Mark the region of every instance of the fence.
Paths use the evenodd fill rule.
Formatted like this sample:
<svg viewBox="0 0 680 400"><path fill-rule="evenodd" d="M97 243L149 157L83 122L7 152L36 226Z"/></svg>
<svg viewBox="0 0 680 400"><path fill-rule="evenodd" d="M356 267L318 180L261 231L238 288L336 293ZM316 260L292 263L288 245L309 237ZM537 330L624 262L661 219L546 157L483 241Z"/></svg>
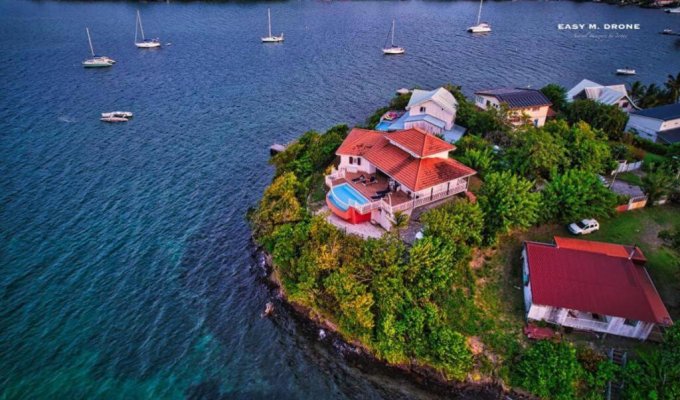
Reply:
<svg viewBox="0 0 680 400"><path fill-rule="evenodd" d="M638 196L630 198L627 204L617 206L616 209L617 212L624 212L645 207L648 200L647 196Z"/></svg>
<svg viewBox="0 0 680 400"><path fill-rule="evenodd" d="M643 161L638 161L633 163L629 163L626 161L621 161L623 162L618 162L616 169L615 169L611 172L611 176L612 175L619 173L631 171L635 170L640 169L643 163Z"/></svg>

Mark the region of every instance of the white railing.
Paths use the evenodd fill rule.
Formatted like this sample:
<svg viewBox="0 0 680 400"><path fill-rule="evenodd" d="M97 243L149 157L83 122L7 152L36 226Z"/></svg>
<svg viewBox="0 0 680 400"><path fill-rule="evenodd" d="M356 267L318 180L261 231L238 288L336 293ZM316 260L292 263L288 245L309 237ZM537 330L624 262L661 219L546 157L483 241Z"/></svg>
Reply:
<svg viewBox="0 0 680 400"><path fill-rule="evenodd" d="M386 210L391 214L404 211L415 208L455 195L464 191L467 189L467 181L454 187L446 191L437 192L427 196L421 197L417 199L411 199L403 203L394 206L390 205L386 197L381 198L380 207Z"/></svg>
<svg viewBox="0 0 680 400"><path fill-rule="evenodd" d="M572 327L577 329L590 330L594 330L602 332L607 332L609 323L607 322L598 321L587 319L576 318L567 316L563 325L565 326Z"/></svg>
<svg viewBox="0 0 680 400"><path fill-rule="evenodd" d="M344 169L338 170L333 169L330 174L325 176L325 181L326 185L330 188L332 188L332 183L334 180L341 179L346 177L346 172Z"/></svg>
<svg viewBox="0 0 680 400"><path fill-rule="evenodd" d="M631 163L627 163L629 162L625 161L618 161L617 164L617 168L612 171L610 175L615 175L613 174L636 170L641 168L643 161L639 161Z"/></svg>

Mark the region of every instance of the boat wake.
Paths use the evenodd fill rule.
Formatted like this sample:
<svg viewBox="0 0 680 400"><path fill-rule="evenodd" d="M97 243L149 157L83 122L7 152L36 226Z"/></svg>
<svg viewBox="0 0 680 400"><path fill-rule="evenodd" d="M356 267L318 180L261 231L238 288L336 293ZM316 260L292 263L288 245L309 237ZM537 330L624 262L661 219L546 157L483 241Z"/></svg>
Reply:
<svg viewBox="0 0 680 400"><path fill-rule="evenodd" d="M75 118L74 118L67 116L61 116L57 119L61 122L68 123L74 123L76 122Z"/></svg>

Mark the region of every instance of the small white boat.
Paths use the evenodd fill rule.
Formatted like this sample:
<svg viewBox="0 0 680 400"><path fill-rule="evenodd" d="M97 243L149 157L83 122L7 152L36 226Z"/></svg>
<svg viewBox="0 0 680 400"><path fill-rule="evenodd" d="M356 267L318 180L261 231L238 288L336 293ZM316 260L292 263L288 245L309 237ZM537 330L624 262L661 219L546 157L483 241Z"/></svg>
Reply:
<svg viewBox="0 0 680 400"><path fill-rule="evenodd" d="M271 19L271 15L269 7L268 10L268 36L260 38L263 43L274 43L283 42L284 40L284 35L282 32L279 36L273 35L272 36Z"/></svg>
<svg viewBox="0 0 680 400"><path fill-rule="evenodd" d="M393 55L404 54L406 50L402 47L395 45L394 40L395 25L395 21L394 18L392 22L391 33L391 44L389 47L385 46L382 50L384 55Z"/></svg>
<svg viewBox="0 0 680 400"><path fill-rule="evenodd" d="M83 67L88 68L99 68L108 67L112 66L116 61L105 56L96 56L94 52L90 34L89 30L86 26L86 30L88 38L89 45L91 52L92 58L87 59L82 62Z"/></svg>
<svg viewBox="0 0 680 400"><path fill-rule="evenodd" d="M676 8L669 9L665 9L666 14L667 13L671 13L678 14L680 13L680 7L676 7Z"/></svg>
<svg viewBox="0 0 680 400"><path fill-rule="evenodd" d="M401 88L396 90L396 93L400 95L405 95L411 93L411 90L407 88Z"/></svg>
<svg viewBox="0 0 680 400"><path fill-rule="evenodd" d="M662 34L671 35L673 34L673 30L669 28L667 28L662 31Z"/></svg>
<svg viewBox="0 0 680 400"><path fill-rule="evenodd" d="M158 48L162 45L158 38L152 39L146 39L144 34L141 17L139 10L137 10L137 14L135 32L135 40L134 40L136 47L146 49L154 48ZM138 41L138 30L141 34L141 41Z"/></svg>
<svg viewBox="0 0 680 400"><path fill-rule="evenodd" d="M635 69L627 68L620 68L622 69L617 69L616 72L617 75L636 75L636 71Z"/></svg>
<svg viewBox="0 0 680 400"><path fill-rule="evenodd" d="M471 33L487 33L492 31L490 24L484 22L480 22L481 18L481 14L482 10L483 0L480 0L480 4L478 12L477 20L475 25L468 28L467 31Z"/></svg>
<svg viewBox="0 0 680 400"><path fill-rule="evenodd" d="M111 123L128 122L128 118L119 117L113 116L109 116L111 117L104 117L100 118L100 121L104 122Z"/></svg>
<svg viewBox="0 0 680 400"><path fill-rule="evenodd" d="M133 117L133 113L128 111L115 111L111 112L103 113L101 115L102 118L109 118L113 117L120 118L124 118L128 119Z"/></svg>

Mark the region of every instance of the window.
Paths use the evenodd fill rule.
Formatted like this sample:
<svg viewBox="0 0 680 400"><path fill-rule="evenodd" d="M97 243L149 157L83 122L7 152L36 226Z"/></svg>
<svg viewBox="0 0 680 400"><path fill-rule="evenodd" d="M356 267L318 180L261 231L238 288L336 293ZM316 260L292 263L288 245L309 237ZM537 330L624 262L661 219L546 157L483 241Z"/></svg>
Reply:
<svg viewBox="0 0 680 400"><path fill-rule="evenodd" d="M420 112L422 112L422 113L426 112L426 108L425 106L421 106L420 108Z"/></svg>
<svg viewBox="0 0 680 400"><path fill-rule="evenodd" d="M357 165L359 165L360 167L361 163L361 158L358 157L356 160L357 161Z"/></svg>
<svg viewBox="0 0 680 400"><path fill-rule="evenodd" d="M534 126L537 127L538 127L539 121L540 120L536 119L534 121Z"/></svg>
<svg viewBox="0 0 680 400"><path fill-rule="evenodd" d="M624 325L633 327L637 326L638 322L639 321L635 320L625 319L624 321Z"/></svg>
<svg viewBox="0 0 680 400"><path fill-rule="evenodd" d="M488 99L486 102L486 106L488 107L492 104L491 103Z"/></svg>
<svg viewBox="0 0 680 400"><path fill-rule="evenodd" d="M350 156L349 159L349 164L353 164L354 162L354 158Z"/></svg>

